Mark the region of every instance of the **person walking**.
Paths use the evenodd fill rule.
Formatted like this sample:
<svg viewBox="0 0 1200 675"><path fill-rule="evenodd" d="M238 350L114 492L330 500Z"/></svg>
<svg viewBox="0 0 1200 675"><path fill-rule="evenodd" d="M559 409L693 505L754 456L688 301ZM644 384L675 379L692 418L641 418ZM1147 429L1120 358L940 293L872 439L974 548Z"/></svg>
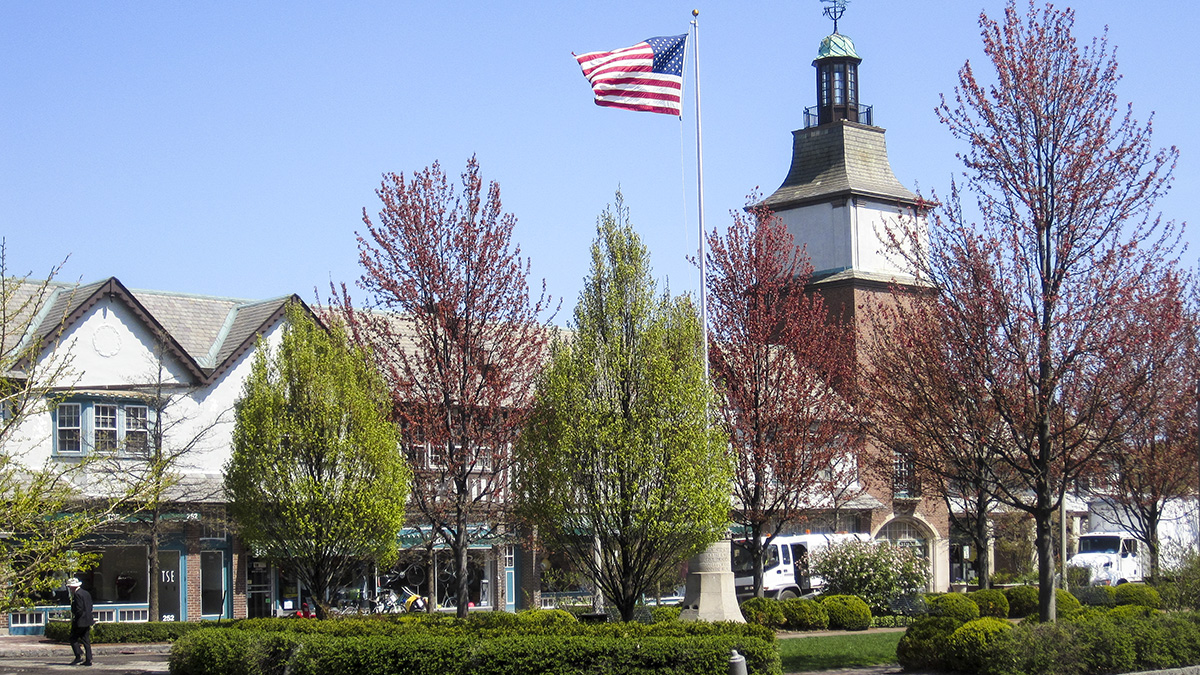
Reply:
<svg viewBox="0 0 1200 675"><path fill-rule="evenodd" d="M66 584L71 596L71 620L70 642L75 658L70 665L79 665L92 666L92 651L90 633L93 622L93 603L90 594L82 588L82 582L77 578L71 577Z"/></svg>

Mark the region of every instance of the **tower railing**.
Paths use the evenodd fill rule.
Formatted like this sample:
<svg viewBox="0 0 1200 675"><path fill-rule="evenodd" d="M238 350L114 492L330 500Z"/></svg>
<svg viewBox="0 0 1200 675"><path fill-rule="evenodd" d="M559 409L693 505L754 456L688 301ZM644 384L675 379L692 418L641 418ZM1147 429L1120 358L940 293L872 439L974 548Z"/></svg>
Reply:
<svg viewBox="0 0 1200 675"><path fill-rule="evenodd" d="M857 123L873 126L873 111L872 106L859 104L856 106L858 115ZM805 120L805 128L816 126L820 125L819 106L806 107L804 112Z"/></svg>

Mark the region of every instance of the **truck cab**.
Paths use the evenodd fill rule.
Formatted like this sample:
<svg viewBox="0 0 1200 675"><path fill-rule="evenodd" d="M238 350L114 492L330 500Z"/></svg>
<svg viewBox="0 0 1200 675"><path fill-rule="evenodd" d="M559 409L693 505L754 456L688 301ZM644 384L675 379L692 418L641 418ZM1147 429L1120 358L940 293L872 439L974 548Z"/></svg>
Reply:
<svg viewBox="0 0 1200 675"><path fill-rule="evenodd" d="M1115 586L1125 583L1142 581L1144 572L1142 561L1139 555L1140 541L1128 532L1095 532L1083 535L1079 539L1078 553L1068 560L1068 566L1089 569L1089 585L1108 585Z"/></svg>
<svg viewBox="0 0 1200 675"><path fill-rule="evenodd" d="M767 550L763 576L764 596L781 600L813 594L820 591L825 582L818 576L812 575L809 570L809 555L833 543L848 541L869 541L869 535L853 533L825 534L810 534L778 536L773 539ZM753 595L753 560L746 548L735 542L733 548L732 566L735 577L735 589L739 602Z"/></svg>

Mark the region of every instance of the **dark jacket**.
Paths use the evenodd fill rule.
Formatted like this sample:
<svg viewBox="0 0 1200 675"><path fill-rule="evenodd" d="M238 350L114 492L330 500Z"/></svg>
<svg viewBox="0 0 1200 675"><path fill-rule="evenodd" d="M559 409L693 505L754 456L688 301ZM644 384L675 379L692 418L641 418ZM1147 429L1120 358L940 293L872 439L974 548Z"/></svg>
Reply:
<svg viewBox="0 0 1200 675"><path fill-rule="evenodd" d="M77 627L88 627L94 625L93 614L93 602L89 593L82 588L77 588L73 594L71 605L72 621L72 626Z"/></svg>

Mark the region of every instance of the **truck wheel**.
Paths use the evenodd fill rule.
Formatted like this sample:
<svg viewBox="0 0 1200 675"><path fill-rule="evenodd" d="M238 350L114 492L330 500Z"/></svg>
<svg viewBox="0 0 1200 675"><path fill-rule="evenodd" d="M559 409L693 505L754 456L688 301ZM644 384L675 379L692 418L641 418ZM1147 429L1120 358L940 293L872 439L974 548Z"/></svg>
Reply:
<svg viewBox="0 0 1200 675"><path fill-rule="evenodd" d="M778 598L781 601L791 599L798 597L793 590L784 590L779 593Z"/></svg>

